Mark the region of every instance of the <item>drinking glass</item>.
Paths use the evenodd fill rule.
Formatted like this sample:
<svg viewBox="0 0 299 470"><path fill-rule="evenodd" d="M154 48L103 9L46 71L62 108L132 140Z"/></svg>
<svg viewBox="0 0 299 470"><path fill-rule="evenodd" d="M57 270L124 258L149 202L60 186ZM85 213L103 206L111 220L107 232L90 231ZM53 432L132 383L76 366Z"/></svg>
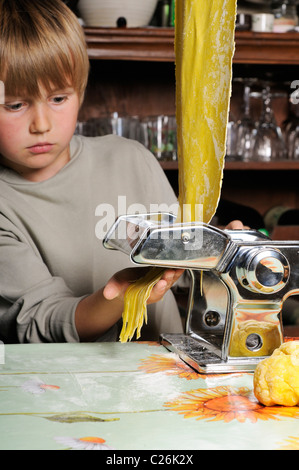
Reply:
<svg viewBox="0 0 299 470"><path fill-rule="evenodd" d="M145 140L139 117L137 116L121 116L116 112L115 112L104 117L97 118L94 120L96 128L96 132L95 135L100 136L109 134L113 134L125 137L130 139L137 140L143 144L145 144Z"/></svg>
<svg viewBox="0 0 299 470"><path fill-rule="evenodd" d="M146 147L155 155L158 160L176 160L176 152L177 148L176 137L176 121L175 116L160 115L158 116L152 116L144 118L142 124L146 130Z"/></svg>
<svg viewBox="0 0 299 470"><path fill-rule="evenodd" d="M286 145L287 151L287 157L290 159L299 159L299 150L298 146L299 134L299 118L298 101L298 97L294 100L294 93L292 92L289 97L288 104L288 114L286 120L282 124L282 130Z"/></svg>
<svg viewBox="0 0 299 470"><path fill-rule="evenodd" d="M236 156L238 160L247 161L252 160L253 154L253 149L255 141L257 130L255 122L251 115L251 108L250 104L251 90L252 85L258 80L253 78L246 79L237 79L244 82L243 103L243 113L239 119L236 124Z"/></svg>
<svg viewBox="0 0 299 470"><path fill-rule="evenodd" d="M298 126L293 127L289 132L287 136L287 144L288 158L294 160L299 160L299 124L296 125Z"/></svg>
<svg viewBox="0 0 299 470"><path fill-rule="evenodd" d="M253 151L253 159L259 161L269 161L283 159L287 156L286 148L281 129L278 125L275 118L272 106L272 98L283 96L284 95L277 93L271 93L271 89L269 85L266 85L262 91L262 112L257 129Z"/></svg>
<svg viewBox="0 0 299 470"><path fill-rule="evenodd" d="M95 120L93 119L89 119L89 120L81 122L82 121L78 121L76 125L76 128L74 134L75 134L93 137L93 136L97 135L96 130L95 124Z"/></svg>
<svg viewBox="0 0 299 470"><path fill-rule="evenodd" d="M229 160L235 160L236 156L236 120L232 112L230 111L227 125L226 146L226 158Z"/></svg>

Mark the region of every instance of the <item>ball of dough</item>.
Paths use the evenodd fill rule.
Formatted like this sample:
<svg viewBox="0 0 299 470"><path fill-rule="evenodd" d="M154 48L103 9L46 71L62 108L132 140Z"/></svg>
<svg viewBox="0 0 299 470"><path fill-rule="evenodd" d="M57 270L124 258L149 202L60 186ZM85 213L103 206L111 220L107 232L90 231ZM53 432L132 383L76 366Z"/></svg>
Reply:
<svg viewBox="0 0 299 470"><path fill-rule="evenodd" d="M271 356L265 359L258 364L254 374L254 393L257 399L263 404L267 406L281 405L286 406L295 406L299 405L299 341L291 341L282 344L279 348L275 350Z"/></svg>

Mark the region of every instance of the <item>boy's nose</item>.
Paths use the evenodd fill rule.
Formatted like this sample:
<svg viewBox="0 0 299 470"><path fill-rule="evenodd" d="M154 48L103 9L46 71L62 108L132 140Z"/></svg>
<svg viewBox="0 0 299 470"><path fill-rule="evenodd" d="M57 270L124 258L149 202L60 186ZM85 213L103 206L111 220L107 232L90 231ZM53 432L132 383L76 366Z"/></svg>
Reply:
<svg viewBox="0 0 299 470"><path fill-rule="evenodd" d="M32 114L32 117L30 125L30 132L33 133L37 133L41 134L45 133L49 131L51 127L50 120L46 110L42 105L35 107Z"/></svg>

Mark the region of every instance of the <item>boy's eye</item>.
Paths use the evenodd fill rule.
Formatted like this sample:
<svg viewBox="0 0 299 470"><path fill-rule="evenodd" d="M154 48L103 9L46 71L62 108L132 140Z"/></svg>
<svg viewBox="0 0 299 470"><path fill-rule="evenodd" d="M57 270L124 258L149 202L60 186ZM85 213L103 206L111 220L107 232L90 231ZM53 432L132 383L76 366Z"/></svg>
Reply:
<svg viewBox="0 0 299 470"><path fill-rule="evenodd" d="M21 109L23 107L24 103L20 102L16 102L18 103L5 104L5 108L9 110L10 111L17 111Z"/></svg>
<svg viewBox="0 0 299 470"><path fill-rule="evenodd" d="M52 100L55 104L59 104L63 102L67 99L67 96L63 95L58 95L60 96L54 96L52 99Z"/></svg>

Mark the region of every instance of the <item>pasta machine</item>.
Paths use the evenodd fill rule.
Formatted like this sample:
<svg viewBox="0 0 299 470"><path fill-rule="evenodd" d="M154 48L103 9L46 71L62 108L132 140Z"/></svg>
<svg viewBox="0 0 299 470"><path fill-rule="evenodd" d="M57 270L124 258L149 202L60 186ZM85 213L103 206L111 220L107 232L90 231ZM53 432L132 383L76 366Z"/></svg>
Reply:
<svg viewBox="0 0 299 470"><path fill-rule="evenodd" d="M295 241L273 241L265 235L256 230L222 230L205 223L176 223L174 215L170 213L150 213L144 214L120 216L108 232L103 242L105 248L119 250L127 254L134 264L170 268L184 268L189 276L189 291L185 330L185 334L161 334L161 343L169 350L178 354L180 358L201 373L221 373L241 371L253 371L259 361L268 356L283 342L283 328L281 314L283 303L290 296L299 293L299 243Z"/></svg>

